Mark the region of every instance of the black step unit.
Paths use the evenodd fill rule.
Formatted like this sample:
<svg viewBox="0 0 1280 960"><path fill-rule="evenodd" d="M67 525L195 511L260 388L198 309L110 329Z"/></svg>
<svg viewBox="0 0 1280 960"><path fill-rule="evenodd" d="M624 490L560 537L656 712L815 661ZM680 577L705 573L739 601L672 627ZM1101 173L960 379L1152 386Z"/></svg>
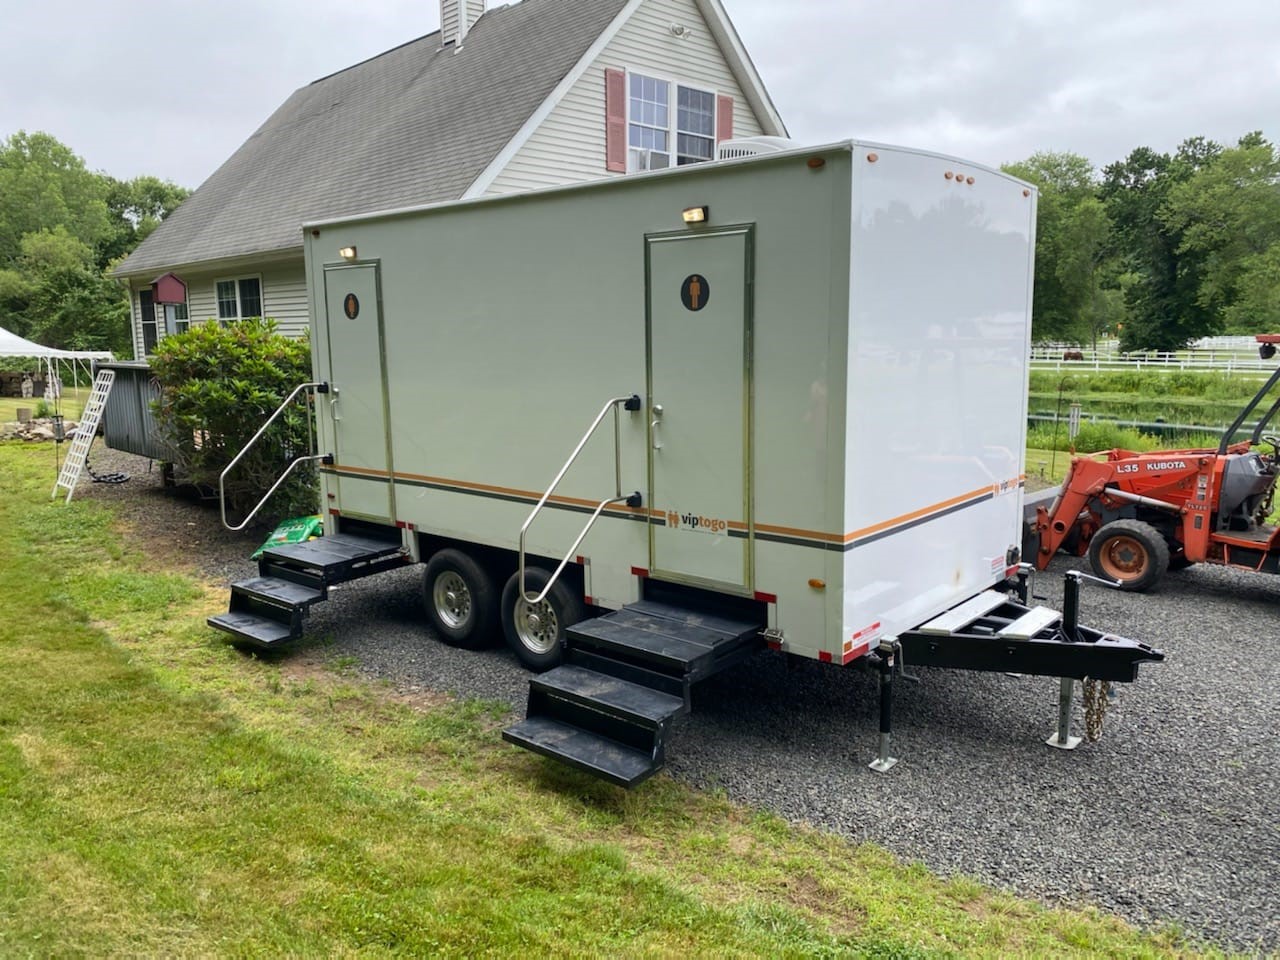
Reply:
<svg viewBox="0 0 1280 960"><path fill-rule="evenodd" d="M529 718L503 731L503 738L509 742L577 768L599 778L626 788L634 787L657 771L660 767L645 752L622 745L590 732L549 717L540 716Z"/></svg>
<svg viewBox="0 0 1280 960"><path fill-rule="evenodd" d="M762 648L762 624L736 620L653 601L641 601L614 612L576 625L567 630L570 649L592 650L608 657L688 678L692 682L715 674Z"/></svg>
<svg viewBox="0 0 1280 960"><path fill-rule="evenodd" d="M303 630L303 619L313 605L327 599L329 586L373 575L406 563L399 544L370 537L339 533L303 543L283 545L266 549L259 560L259 576L231 584L229 613L209 618L208 624L230 635L235 643L262 648L276 647L301 637Z"/></svg>
<svg viewBox="0 0 1280 960"><path fill-rule="evenodd" d="M291 622L284 622L252 612L234 611L208 618L207 622L210 626L230 634L235 642L262 648L274 647L296 638Z"/></svg>
<svg viewBox="0 0 1280 960"><path fill-rule="evenodd" d="M689 685L716 673L763 648L762 624L653 601L644 601L567 628L565 665L531 680L526 719L503 732L503 739L621 786L633 787L657 771L665 762L665 745L674 719L689 712Z"/></svg>
<svg viewBox="0 0 1280 960"><path fill-rule="evenodd" d="M677 716L686 712L684 699L596 671L567 664L531 679L531 690L548 698L562 700L597 711L634 725L658 728Z"/></svg>
<svg viewBox="0 0 1280 960"><path fill-rule="evenodd" d="M317 575L326 586L357 579L398 566L404 562L400 544L366 537L340 533L299 543L283 545L266 549L259 560L260 572L266 573L265 567L281 567ZM272 575L279 575L278 571L273 571Z"/></svg>

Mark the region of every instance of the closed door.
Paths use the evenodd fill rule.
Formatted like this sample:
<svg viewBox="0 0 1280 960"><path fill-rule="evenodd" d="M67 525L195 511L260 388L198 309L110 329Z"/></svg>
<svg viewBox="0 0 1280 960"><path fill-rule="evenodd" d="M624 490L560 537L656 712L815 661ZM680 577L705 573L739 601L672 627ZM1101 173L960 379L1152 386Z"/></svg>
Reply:
<svg viewBox="0 0 1280 960"><path fill-rule="evenodd" d="M334 431L339 507L343 514L384 521L394 520L391 453L387 427L389 419L389 395L386 384L377 264L358 264L328 267L324 273L331 388L330 407Z"/></svg>
<svg viewBox="0 0 1280 960"><path fill-rule="evenodd" d="M750 355L752 232L748 226L708 233L650 237L647 242L650 454L650 501L656 512L650 523L650 565L653 575L684 582L747 590L752 583L750 458Z"/></svg>

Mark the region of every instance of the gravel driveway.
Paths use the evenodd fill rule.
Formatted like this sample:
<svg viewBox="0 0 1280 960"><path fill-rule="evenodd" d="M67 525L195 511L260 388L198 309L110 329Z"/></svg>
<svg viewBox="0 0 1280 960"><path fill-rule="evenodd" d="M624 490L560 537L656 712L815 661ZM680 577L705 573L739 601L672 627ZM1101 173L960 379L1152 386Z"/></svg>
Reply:
<svg viewBox="0 0 1280 960"><path fill-rule="evenodd" d="M1120 687L1101 741L1066 754L1043 745L1056 720L1056 680L921 669L919 683L897 685L894 752L902 761L886 776L866 769L876 750L878 702L874 675L805 661L790 670L783 656L767 653L696 688L693 715L678 729L667 756L670 776L700 787L720 787L733 799L881 846L942 873L958 872L1050 903L1096 904L1142 925L1168 921L1225 946L1258 953L1280 951L1280 616L1280 578L1202 566L1169 576L1156 593L1135 596L1086 585L1082 618L1086 623L1153 643L1167 653L1166 663L1143 666L1138 683ZM309 619L309 636L333 641L313 649L328 657L354 657L363 672L411 690L438 690L509 703L522 713L529 679L504 649L467 654L434 641L423 621L419 572L407 569L344 586ZM214 579L247 576L255 567L243 559L264 535L222 532L215 512L165 495L143 460L100 450L94 468L131 471L135 480L118 487L84 484L79 496L117 501L145 537L165 538ZM1060 605L1062 559L1036 585L1051 606Z"/></svg>

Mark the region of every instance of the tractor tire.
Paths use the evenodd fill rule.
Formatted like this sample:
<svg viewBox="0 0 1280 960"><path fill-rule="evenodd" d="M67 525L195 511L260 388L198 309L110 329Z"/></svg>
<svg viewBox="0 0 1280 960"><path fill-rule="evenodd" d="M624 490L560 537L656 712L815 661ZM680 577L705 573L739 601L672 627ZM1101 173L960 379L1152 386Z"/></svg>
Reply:
<svg viewBox="0 0 1280 960"><path fill-rule="evenodd" d="M1098 576L1118 582L1121 590L1136 592L1149 589L1159 581L1170 565L1169 548L1163 536L1151 525L1138 520L1120 519L1104 525L1095 533L1090 542L1088 554L1091 567Z"/></svg>

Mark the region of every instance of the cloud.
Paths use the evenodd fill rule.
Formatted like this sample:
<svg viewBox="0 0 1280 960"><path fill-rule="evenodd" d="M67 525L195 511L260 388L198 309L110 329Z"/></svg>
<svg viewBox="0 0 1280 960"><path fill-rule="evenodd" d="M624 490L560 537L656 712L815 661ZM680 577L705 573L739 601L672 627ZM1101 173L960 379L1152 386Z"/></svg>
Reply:
<svg viewBox="0 0 1280 960"><path fill-rule="evenodd" d="M1039 150L1070 150L1104 165L1143 145L1170 151L1184 138L1201 134L1229 143L1254 128L1275 135L1276 104L1280 102L1280 5L1246 0L1171 0L1141 4L1102 0L723 0L795 138L813 142L855 137L938 150L992 165L1022 159ZM175 3L170 0L44 0L7 10L0 40L0 136L22 129L47 129L85 157L90 166L123 178L150 172L193 187L215 169L299 86L436 29L439 7L430 0L385 0L368 5L326 0L228 0Z"/></svg>

